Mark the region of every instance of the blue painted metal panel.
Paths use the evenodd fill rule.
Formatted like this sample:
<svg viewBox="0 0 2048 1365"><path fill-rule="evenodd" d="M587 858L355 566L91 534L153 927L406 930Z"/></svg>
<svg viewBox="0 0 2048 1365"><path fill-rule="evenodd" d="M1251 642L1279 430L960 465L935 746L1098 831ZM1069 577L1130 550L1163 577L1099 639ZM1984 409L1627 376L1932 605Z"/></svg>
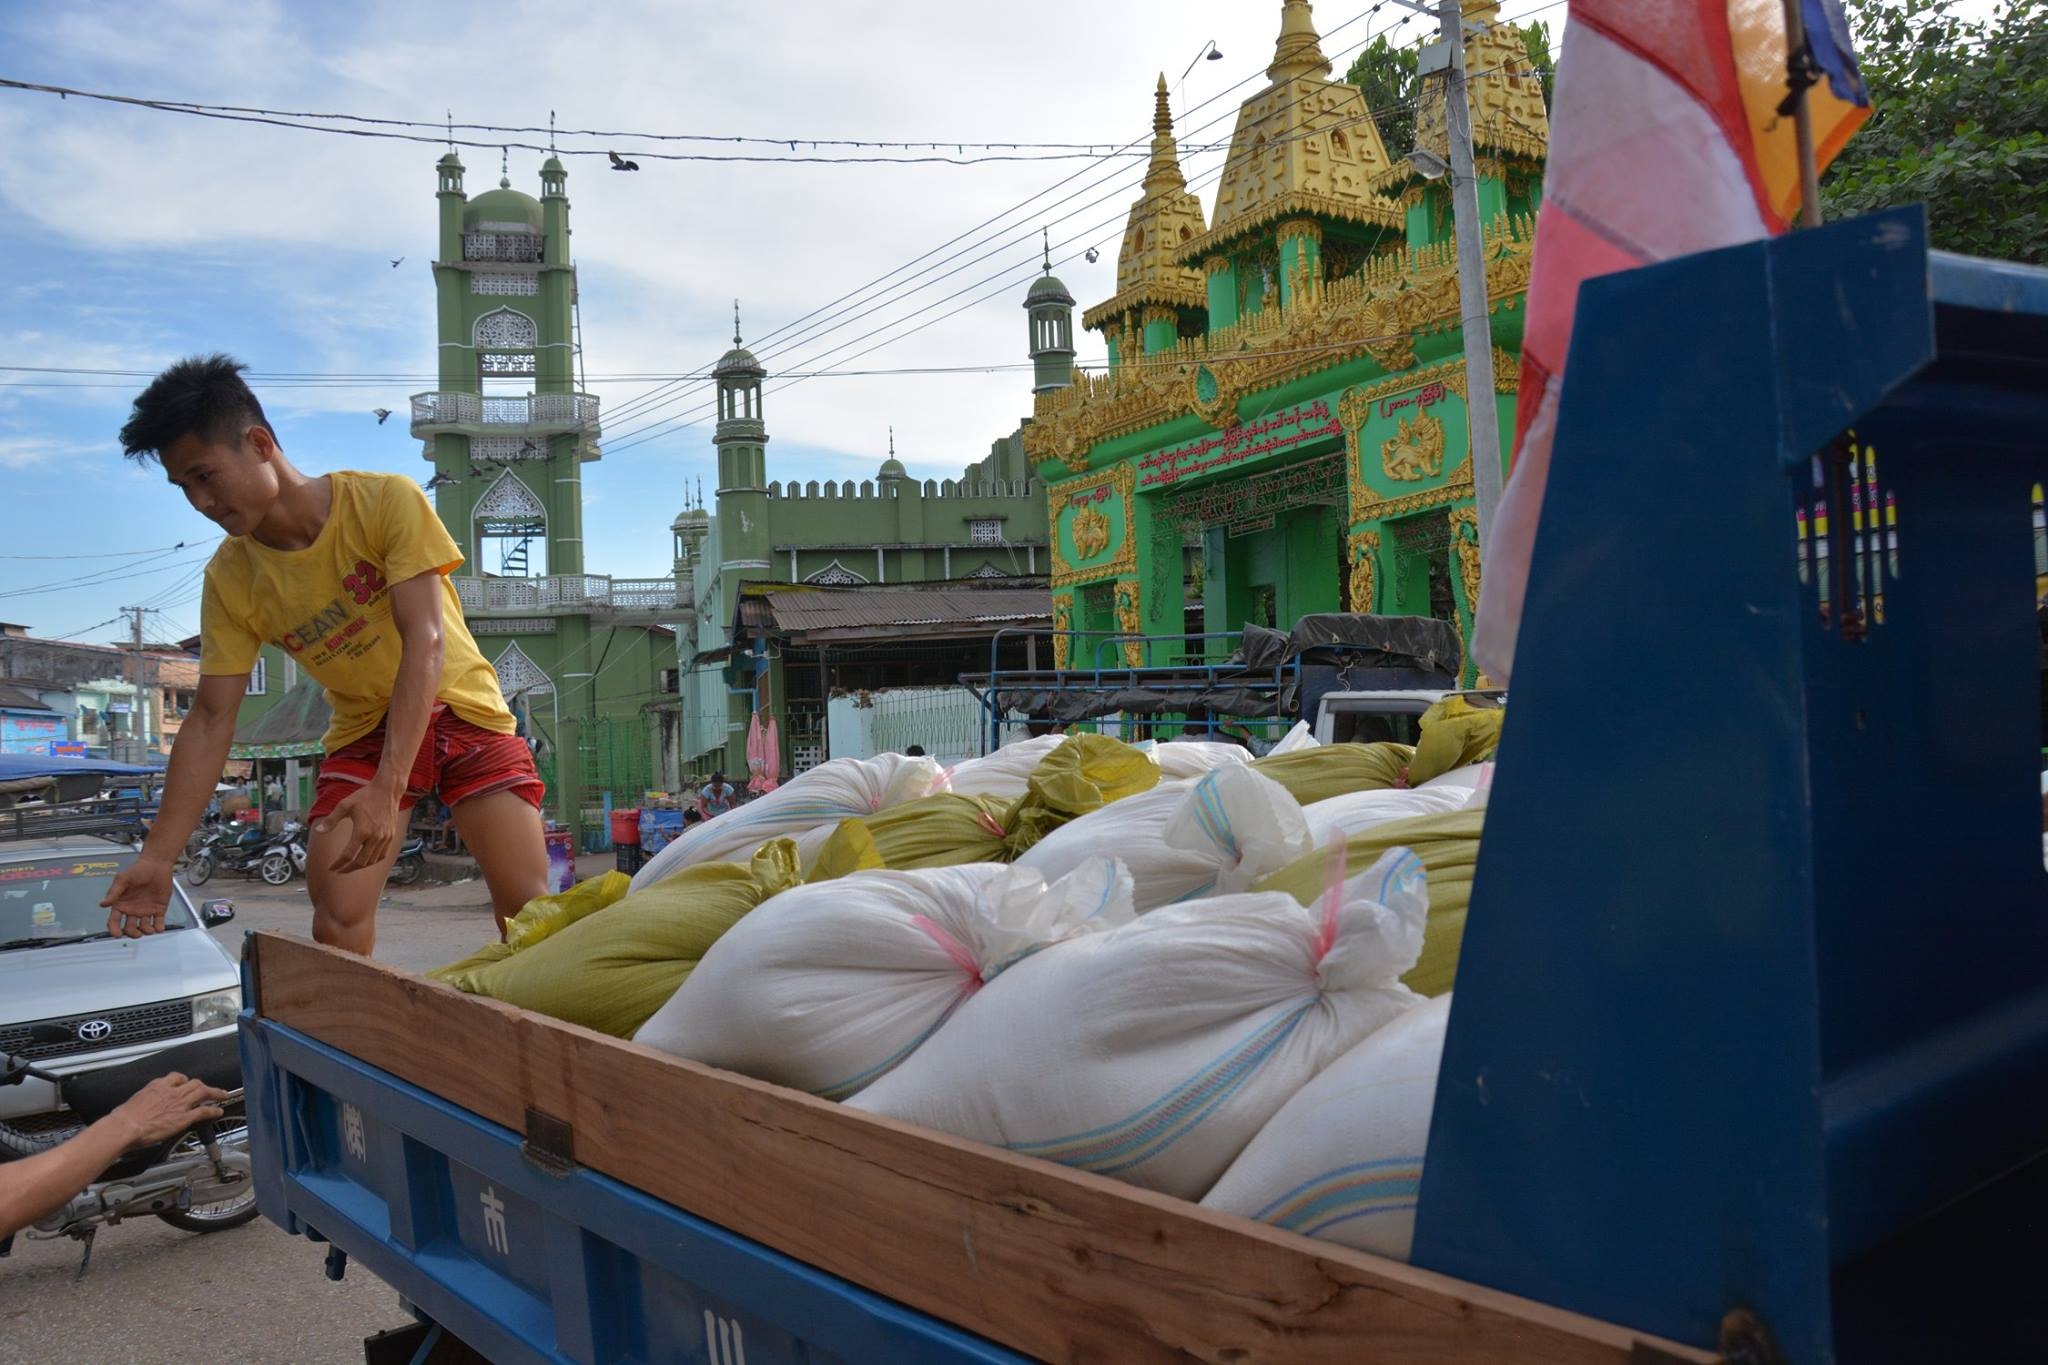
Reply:
<svg viewBox="0 0 2048 1365"><path fill-rule="evenodd" d="M1886 1333L1836 1313L1900 1310L1868 1295L1838 1303L1836 1278L1856 1258L1898 1254L1953 1200L2048 1152L2048 889L2035 822L2040 735L2030 491L2048 472L2048 272L1928 257L1919 212L1905 210L1596 280L1582 291L1506 731L1469 916L1418 1217L1416 1263L1676 1339L1711 1346L1724 1311L1755 1310L1798 1365L1833 1360L1837 1334L1866 1343ZM1815 451L1852 425L1898 503L1897 567L1874 555L1885 618L1857 640L1823 622L1818 583L1801 580L1795 514L1813 497ZM1597 707L1585 706L1590 679L1615 684Z"/></svg>
<svg viewBox="0 0 2048 1365"><path fill-rule="evenodd" d="M244 1014L242 1040L259 1205L272 1221L331 1240L437 1322L495 1361L529 1363L662 1361L716 1365L857 1362L1017 1362L1020 1356L738 1236L591 1171L551 1175L524 1158L518 1135L273 1022Z"/></svg>

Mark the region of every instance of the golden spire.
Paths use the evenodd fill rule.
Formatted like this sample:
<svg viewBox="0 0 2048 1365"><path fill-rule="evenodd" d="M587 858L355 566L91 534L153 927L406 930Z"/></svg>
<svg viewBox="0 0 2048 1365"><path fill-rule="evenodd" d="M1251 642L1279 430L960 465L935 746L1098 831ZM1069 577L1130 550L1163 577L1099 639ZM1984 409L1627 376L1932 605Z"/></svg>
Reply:
<svg viewBox="0 0 2048 1365"><path fill-rule="evenodd" d="M1282 27L1276 46L1275 57L1267 72L1270 79L1277 83L1304 76L1327 80L1332 76L1332 66L1319 47L1319 38L1314 27L1309 0L1283 0Z"/></svg>
<svg viewBox="0 0 2048 1365"><path fill-rule="evenodd" d="M1167 83L1163 71L1159 77L1155 100L1154 134L1148 170L1143 183L1148 195L1185 189L1185 179L1178 162L1177 144L1173 136Z"/></svg>

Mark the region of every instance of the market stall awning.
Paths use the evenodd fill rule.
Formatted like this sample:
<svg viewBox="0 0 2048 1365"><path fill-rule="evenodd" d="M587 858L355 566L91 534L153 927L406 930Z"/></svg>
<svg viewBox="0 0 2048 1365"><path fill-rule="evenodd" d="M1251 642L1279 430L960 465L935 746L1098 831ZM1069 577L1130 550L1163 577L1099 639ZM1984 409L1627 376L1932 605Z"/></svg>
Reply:
<svg viewBox="0 0 2048 1365"><path fill-rule="evenodd" d="M765 584L746 585L738 609L739 634L771 634L798 645L876 640L985 638L1004 628L1049 628L1051 621L1051 594L1047 588L987 588L954 583L855 587Z"/></svg>
<svg viewBox="0 0 2048 1365"><path fill-rule="evenodd" d="M232 759L292 758L319 755L323 750L322 739L331 721L331 710L322 687L310 677L303 677L262 716L236 729L229 754Z"/></svg>

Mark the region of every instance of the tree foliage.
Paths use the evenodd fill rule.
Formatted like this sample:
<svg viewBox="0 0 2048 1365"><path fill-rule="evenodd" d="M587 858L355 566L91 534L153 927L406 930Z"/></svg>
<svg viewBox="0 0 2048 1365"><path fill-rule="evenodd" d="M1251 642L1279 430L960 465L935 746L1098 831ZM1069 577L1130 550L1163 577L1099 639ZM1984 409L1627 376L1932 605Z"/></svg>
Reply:
<svg viewBox="0 0 2048 1365"><path fill-rule="evenodd" d="M2048 0L2005 0L1980 19L1958 13L1956 0L1849 0L1859 59L1872 97L1873 115L1834 162L1822 184L1823 207L1830 219L1913 202L1926 202L1933 245L1959 252L2048 264Z"/></svg>
<svg viewBox="0 0 2048 1365"><path fill-rule="evenodd" d="M1394 46L1383 33L1362 49L1344 76L1346 81L1361 88L1390 158L1397 161L1414 149L1415 101L1417 89L1417 49L1412 46Z"/></svg>
<svg viewBox="0 0 2048 1365"><path fill-rule="evenodd" d="M1397 161L1413 150L1415 143L1415 102L1419 96L1417 45L1396 46L1382 33L1357 56L1343 78L1363 91L1390 158ZM1550 30L1542 21L1518 25L1531 64L1540 75L1546 108L1551 101L1554 79Z"/></svg>

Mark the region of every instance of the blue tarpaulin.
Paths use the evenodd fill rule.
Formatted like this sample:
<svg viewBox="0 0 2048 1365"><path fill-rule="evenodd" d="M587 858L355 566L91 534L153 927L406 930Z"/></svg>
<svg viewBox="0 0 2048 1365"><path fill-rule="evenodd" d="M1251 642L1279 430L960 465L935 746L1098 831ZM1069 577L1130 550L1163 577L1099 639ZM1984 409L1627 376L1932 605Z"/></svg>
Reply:
<svg viewBox="0 0 2048 1365"><path fill-rule="evenodd" d="M45 755L0 753L0 782L4 782L88 775L140 775L161 771L150 767L96 759Z"/></svg>

